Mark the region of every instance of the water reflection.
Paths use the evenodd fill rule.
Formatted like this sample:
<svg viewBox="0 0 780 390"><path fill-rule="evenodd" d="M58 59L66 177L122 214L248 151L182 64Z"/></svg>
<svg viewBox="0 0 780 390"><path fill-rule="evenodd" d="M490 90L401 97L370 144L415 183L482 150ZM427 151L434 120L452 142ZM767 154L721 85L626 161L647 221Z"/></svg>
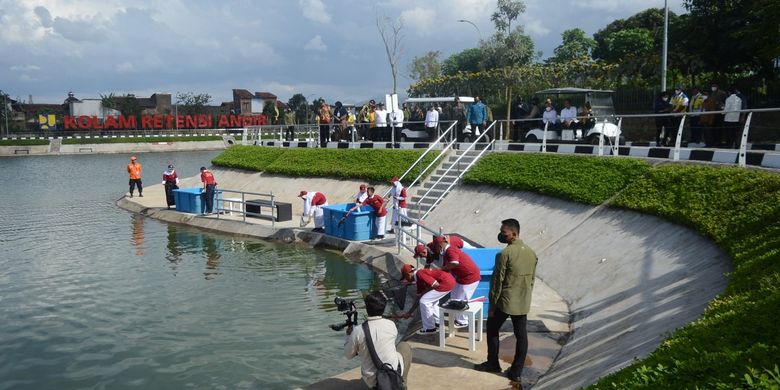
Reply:
<svg viewBox="0 0 780 390"><path fill-rule="evenodd" d="M184 252L181 246L181 241L179 233L174 225L167 225L167 242L166 249L167 249L165 257L171 264L172 269L175 270L177 265L182 261L182 256Z"/></svg>
<svg viewBox="0 0 780 390"><path fill-rule="evenodd" d="M139 215L132 215L131 221L132 231L132 242L135 249L136 256L140 257L144 257L144 217Z"/></svg>
<svg viewBox="0 0 780 390"><path fill-rule="evenodd" d="M205 254L207 259L206 264L206 271L203 273L206 280L210 280L214 278L219 273L216 271L221 256L217 247L216 240L210 236L205 235L207 236L203 236L203 250Z"/></svg>

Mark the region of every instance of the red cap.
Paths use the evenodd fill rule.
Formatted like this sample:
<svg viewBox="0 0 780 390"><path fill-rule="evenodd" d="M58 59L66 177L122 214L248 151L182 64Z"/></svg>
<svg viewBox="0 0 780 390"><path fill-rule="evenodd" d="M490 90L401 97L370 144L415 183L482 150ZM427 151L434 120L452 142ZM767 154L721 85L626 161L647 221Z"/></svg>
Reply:
<svg viewBox="0 0 780 390"><path fill-rule="evenodd" d="M423 253L423 251L427 251L427 247L423 244L419 244L415 247L414 252L414 257L420 257L424 256Z"/></svg>
<svg viewBox="0 0 780 390"><path fill-rule="evenodd" d="M392 183L399 181L399 180L398 176L393 176L390 181Z"/></svg>
<svg viewBox="0 0 780 390"><path fill-rule="evenodd" d="M365 185L367 184L361 184L359 187L359 188L361 191L365 191L367 186Z"/></svg>
<svg viewBox="0 0 780 390"><path fill-rule="evenodd" d="M298 196L298 197L302 197L306 195L307 193L307 191L300 191L300 192Z"/></svg>
<svg viewBox="0 0 780 390"><path fill-rule="evenodd" d="M444 235L435 236L432 242L433 246L439 245L444 243L447 241L445 236Z"/></svg>
<svg viewBox="0 0 780 390"><path fill-rule="evenodd" d="M414 269L414 267L410 264L404 264L401 269L401 274L402 278L407 277L405 276L411 274Z"/></svg>

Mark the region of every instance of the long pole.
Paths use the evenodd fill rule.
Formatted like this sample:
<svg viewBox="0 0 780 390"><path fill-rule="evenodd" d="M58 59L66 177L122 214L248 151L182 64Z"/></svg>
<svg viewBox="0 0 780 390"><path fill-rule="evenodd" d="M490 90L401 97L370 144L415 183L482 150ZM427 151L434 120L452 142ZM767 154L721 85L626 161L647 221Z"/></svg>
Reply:
<svg viewBox="0 0 780 390"><path fill-rule="evenodd" d="M664 0L664 27L663 50L662 57L661 90L665 92L667 85L667 65L668 43L668 0Z"/></svg>
<svg viewBox="0 0 780 390"><path fill-rule="evenodd" d="M9 137L10 135L9 127L8 122L8 116L7 107L8 109L7 100L7 94L2 91L0 91L3 95L4 99L4 106L3 104L4 109L5 127L6 133L6 137Z"/></svg>

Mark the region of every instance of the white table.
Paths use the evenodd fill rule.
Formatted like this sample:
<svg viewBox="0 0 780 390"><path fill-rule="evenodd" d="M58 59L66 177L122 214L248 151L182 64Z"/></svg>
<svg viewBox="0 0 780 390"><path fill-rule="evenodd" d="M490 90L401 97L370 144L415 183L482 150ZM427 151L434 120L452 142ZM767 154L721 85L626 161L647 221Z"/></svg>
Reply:
<svg viewBox="0 0 780 390"><path fill-rule="evenodd" d="M480 300L476 302L469 302L467 310L455 310L439 307L439 336L440 348L445 348L445 341L448 336L446 334L448 331L450 337L453 335L455 319L463 313L467 316L469 345L469 351L476 351L475 329L479 341L482 340L484 314L483 311L483 304ZM448 330L445 330L444 318L445 314L449 314Z"/></svg>
<svg viewBox="0 0 780 390"><path fill-rule="evenodd" d="M226 211L227 210L227 214L232 215L232 211L238 211L242 213L244 212L243 208L242 199L240 198L223 198L222 200Z"/></svg>

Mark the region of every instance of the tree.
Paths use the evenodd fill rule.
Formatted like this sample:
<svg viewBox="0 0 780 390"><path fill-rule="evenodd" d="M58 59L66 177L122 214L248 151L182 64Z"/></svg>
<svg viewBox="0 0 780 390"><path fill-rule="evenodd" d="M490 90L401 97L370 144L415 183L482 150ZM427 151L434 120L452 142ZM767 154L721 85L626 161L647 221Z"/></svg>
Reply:
<svg viewBox="0 0 780 390"><path fill-rule="evenodd" d="M268 100L264 104L262 114L265 115L269 124L278 124L280 115L275 101Z"/></svg>
<svg viewBox="0 0 780 390"><path fill-rule="evenodd" d="M376 24L379 32L384 44L393 80L393 86L392 93L395 94L397 89L397 83L398 63L403 53L402 40L403 21L399 18L394 21L385 15L381 20L377 14L376 19Z"/></svg>
<svg viewBox="0 0 780 390"><path fill-rule="evenodd" d="M626 19L619 19L612 22L605 27L594 34L594 38L596 45L592 53L593 59L601 59L611 63L618 63L622 61L621 56L611 52L609 48L609 39L612 34L631 29L642 28L650 32L653 44L652 51L660 53L663 40L664 16L663 9L651 8L640 12ZM673 12L669 12L669 21L670 27L676 23L678 16Z"/></svg>
<svg viewBox="0 0 780 390"><path fill-rule="evenodd" d="M186 115L200 114L205 112L204 108L213 98L207 93L196 94L193 92L177 92L176 98L177 100L177 105L182 105L176 110L180 113L184 113Z"/></svg>
<svg viewBox="0 0 780 390"><path fill-rule="evenodd" d="M482 70L481 64L481 60L483 56L482 50L479 48L470 48L451 55L446 59L443 62L441 66L442 73L446 75L453 75L459 72L476 72Z"/></svg>
<svg viewBox="0 0 780 390"><path fill-rule="evenodd" d="M554 56L547 60L548 63L564 63L579 59L590 59L592 51L596 48L596 40L586 36L584 30L577 28L566 30L562 33L562 43L554 49Z"/></svg>
<svg viewBox="0 0 780 390"><path fill-rule="evenodd" d="M497 0L497 10L492 14L491 19L494 23L496 32L489 40L480 42L480 48L482 52L482 67L486 69L508 66L528 64L534 59L534 45L532 39L523 33L522 25L512 29L512 24L525 10L525 4L520 0Z"/></svg>
<svg viewBox="0 0 780 390"><path fill-rule="evenodd" d="M304 123L308 123L308 119L306 118L307 112L307 107L308 103L305 97L300 93L295 93L288 101L288 106L295 114L296 122L300 124Z"/></svg>
<svg viewBox="0 0 780 390"><path fill-rule="evenodd" d="M113 93L111 93L107 95L100 94L101 99L102 113L104 118L107 116L106 111L111 109L115 109L117 108L117 104Z"/></svg>
<svg viewBox="0 0 780 390"><path fill-rule="evenodd" d="M439 58L441 51L430 51L421 57L414 57L408 66L409 77L414 81L418 81L427 78L431 78L439 76L442 70L442 64Z"/></svg>
<svg viewBox="0 0 780 390"><path fill-rule="evenodd" d="M772 0L685 0L684 5L690 16L690 20L688 34L699 38L698 45L689 47L690 51L707 61L703 64L704 69L719 73L754 72L769 78L776 77L773 60L780 56L780 22L780 2Z"/></svg>
<svg viewBox="0 0 780 390"><path fill-rule="evenodd" d="M118 99L119 103L117 104L117 108L123 116L140 116L143 110L134 94L128 94Z"/></svg>

